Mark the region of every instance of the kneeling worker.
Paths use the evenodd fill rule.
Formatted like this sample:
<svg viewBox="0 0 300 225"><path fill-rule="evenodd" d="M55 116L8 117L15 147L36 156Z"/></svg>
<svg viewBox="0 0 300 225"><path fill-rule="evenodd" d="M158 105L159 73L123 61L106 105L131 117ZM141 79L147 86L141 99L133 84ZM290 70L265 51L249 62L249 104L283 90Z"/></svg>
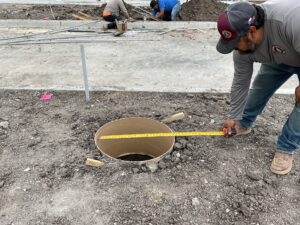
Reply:
<svg viewBox="0 0 300 225"><path fill-rule="evenodd" d="M168 21L173 20L171 21L176 21L176 19L177 15L181 8L180 1L178 0L151 0L150 4L152 16L156 17L155 18L164 20Z"/></svg>
<svg viewBox="0 0 300 225"><path fill-rule="evenodd" d="M104 28L109 29L111 29L116 28L116 24L115 20L121 20L120 12L122 12L123 16L125 16L126 19L132 20L129 16L129 15L125 6L122 0L110 0L105 7L103 13L103 19L108 22L112 22L104 26Z"/></svg>

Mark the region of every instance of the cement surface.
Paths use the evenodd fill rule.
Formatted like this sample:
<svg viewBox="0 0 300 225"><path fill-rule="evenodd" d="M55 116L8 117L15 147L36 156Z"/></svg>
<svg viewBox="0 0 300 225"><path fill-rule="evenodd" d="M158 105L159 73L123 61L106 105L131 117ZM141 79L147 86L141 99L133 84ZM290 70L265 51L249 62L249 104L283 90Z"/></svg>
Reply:
<svg viewBox="0 0 300 225"><path fill-rule="evenodd" d="M90 90L110 90L176 92L229 92L233 75L232 55L221 55L214 49L219 36L215 28L216 23L196 22L135 22L128 25L129 31L122 36L116 38L110 33L102 33L103 22L69 21L46 21L2 20L0 24L1 37L0 46L1 53L0 60L0 88L7 89L84 90L80 50L80 44L84 44L85 50L89 84ZM295 75L282 87L278 93L294 93L294 89L299 83ZM60 32L74 26L81 26L77 29L98 31L101 33ZM22 38L12 39L25 35L33 35L26 39ZM259 64L255 64L255 72L259 69ZM9 46L7 41L14 42ZM54 30L59 32L49 34Z"/></svg>

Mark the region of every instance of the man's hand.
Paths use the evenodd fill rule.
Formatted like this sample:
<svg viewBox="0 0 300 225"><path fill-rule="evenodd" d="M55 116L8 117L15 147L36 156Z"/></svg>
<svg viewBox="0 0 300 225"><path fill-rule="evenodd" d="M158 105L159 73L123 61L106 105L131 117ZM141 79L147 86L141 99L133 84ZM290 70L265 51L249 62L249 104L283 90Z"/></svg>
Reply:
<svg viewBox="0 0 300 225"><path fill-rule="evenodd" d="M152 19L156 21L160 21L160 19L155 17L156 16L151 16L151 20Z"/></svg>
<svg viewBox="0 0 300 225"><path fill-rule="evenodd" d="M226 137L230 137L234 135L235 133L235 128L236 124L235 120L229 119L228 119L224 121L223 128L224 136Z"/></svg>
<svg viewBox="0 0 300 225"><path fill-rule="evenodd" d="M300 84L295 90L295 99L296 103L300 104Z"/></svg>
<svg viewBox="0 0 300 225"><path fill-rule="evenodd" d="M164 13L164 9L160 9L160 13L159 11L155 16L156 19L163 19Z"/></svg>

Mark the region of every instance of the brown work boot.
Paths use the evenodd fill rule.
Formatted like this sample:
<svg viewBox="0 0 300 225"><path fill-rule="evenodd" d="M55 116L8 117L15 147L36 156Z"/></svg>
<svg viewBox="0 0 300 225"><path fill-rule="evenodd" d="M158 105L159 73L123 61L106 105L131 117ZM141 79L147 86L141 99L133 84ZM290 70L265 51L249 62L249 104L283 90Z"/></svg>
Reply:
<svg viewBox="0 0 300 225"><path fill-rule="evenodd" d="M250 128L246 128L241 125L239 121L236 121L235 130L236 134L234 135L245 135L250 133L252 129Z"/></svg>
<svg viewBox="0 0 300 225"><path fill-rule="evenodd" d="M277 151L274 157L270 168L273 173L283 175L289 173L292 167L293 158L293 154L290 154L282 152Z"/></svg>

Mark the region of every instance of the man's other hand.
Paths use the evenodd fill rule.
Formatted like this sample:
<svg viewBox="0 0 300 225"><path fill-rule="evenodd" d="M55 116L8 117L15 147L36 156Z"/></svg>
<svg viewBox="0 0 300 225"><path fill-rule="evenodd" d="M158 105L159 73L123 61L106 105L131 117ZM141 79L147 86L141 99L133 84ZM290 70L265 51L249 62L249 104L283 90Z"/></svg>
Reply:
<svg viewBox="0 0 300 225"><path fill-rule="evenodd" d="M295 90L295 99L296 103L300 104L300 84Z"/></svg>

